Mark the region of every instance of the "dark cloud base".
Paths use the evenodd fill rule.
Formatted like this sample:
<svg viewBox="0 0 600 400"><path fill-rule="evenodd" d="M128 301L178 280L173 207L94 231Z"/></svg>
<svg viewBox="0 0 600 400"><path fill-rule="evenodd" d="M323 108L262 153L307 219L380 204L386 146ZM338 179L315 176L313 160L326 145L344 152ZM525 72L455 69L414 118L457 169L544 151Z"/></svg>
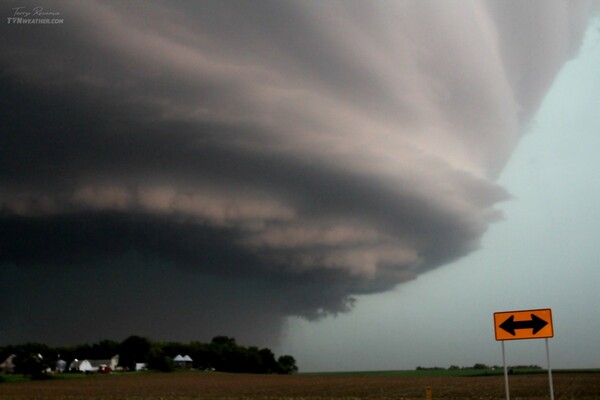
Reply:
<svg viewBox="0 0 600 400"><path fill-rule="evenodd" d="M174 340L208 339L219 334L233 335L244 343L265 344L277 342L285 315L301 315L314 319L324 310L344 312L351 303L352 279L343 272L319 271L309 274L293 274L279 273L272 264L266 265L257 257L232 245L232 232L141 215L105 213L32 218L5 216L0 221L0 246L2 278L0 289L4 297L0 318L3 322L0 334L5 343L40 340L56 343L71 343L109 338L119 339L128 333L140 333L157 339Z"/></svg>

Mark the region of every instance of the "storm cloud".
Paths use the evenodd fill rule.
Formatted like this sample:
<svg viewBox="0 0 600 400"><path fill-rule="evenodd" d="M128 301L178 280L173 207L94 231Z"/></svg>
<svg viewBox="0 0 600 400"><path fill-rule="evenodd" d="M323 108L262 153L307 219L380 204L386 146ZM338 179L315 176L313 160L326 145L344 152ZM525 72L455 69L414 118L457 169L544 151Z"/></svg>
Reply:
<svg viewBox="0 0 600 400"><path fill-rule="evenodd" d="M0 271L1 275L0 342L39 340L68 343L141 334L157 339L205 339L217 334L233 335L243 342L269 343L276 339L286 316L313 318L351 310L354 295L382 292L475 251L490 224L502 217L494 206L510 196L495 181L562 65L576 52L593 7L591 2L438 1L366 1L48 2L43 10L58 12L65 23L54 25L3 24L0 42ZM16 6L29 11L41 4L22 1L1 6L6 18L14 16Z"/></svg>

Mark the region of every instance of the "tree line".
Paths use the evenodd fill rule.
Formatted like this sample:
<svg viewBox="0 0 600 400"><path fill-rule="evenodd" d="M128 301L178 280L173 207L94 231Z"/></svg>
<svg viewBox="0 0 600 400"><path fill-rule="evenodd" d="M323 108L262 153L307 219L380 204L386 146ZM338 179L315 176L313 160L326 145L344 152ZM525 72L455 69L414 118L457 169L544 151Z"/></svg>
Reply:
<svg viewBox="0 0 600 400"><path fill-rule="evenodd" d="M90 345L64 346L53 347L39 343L30 343L0 347L0 362L13 354L14 372L34 376L54 368L59 360L63 360L70 364L74 359L87 360L109 359L118 354L120 370L135 370L136 363L145 363L148 369L166 372L175 370L174 358L178 355L189 355L192 360L192 368L200 370L209 370L238 373L277 374L290 374L298 371L295 358L289 354L277 357L270 349L239 345L234 338L225 336L215 336L209 344L195 341L186 344L175 342L156 342L144 337L133 335L120 342L112 340L104 340Z"/></svg>
<svg viewBox="0 0 600 400"><path fill-rule="evenodd" d="M491 366L481 363L477 363L472 366L461 367L456 365L451 365L447 370L478 370L499 369L504 368L497 365ZM445 370L447 369L443 367L436 366L432 367L426 367L418 366L415 370L422 371L432 371ZM535 365L517 365L509 367L512 369L542 369L542 367Z"/></svg>

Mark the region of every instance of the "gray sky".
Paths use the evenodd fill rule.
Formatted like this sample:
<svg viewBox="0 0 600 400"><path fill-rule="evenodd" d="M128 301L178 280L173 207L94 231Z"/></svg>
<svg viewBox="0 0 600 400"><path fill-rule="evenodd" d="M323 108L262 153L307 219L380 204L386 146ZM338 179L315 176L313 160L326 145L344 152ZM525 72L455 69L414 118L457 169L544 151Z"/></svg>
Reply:
<svg viewBox="0 0 600 400"><path fill-rule="evenodd" d="M297 356L303 370L412 368L417 365L495 363L498 349L491 328L492 312L507 309L553 307L558 344L574 331L571 325L598 327L593 313L596 251L591 243L598 220L593 174L594 105L598 80L590 66L599 53L593 37L552 85L566 62L577 54L595 2L462 2L408 1L384 2L78 2L45 3L3 3L0 46L2 102L0 139L0 289L6 299L0 307L0 343L30 340L69 344L139 333L160 340L206 340L218 334L234 336L243 343L276 346ZM15 22L14 17L32 18L36 7L61 15L62 24L32 26ZM593 363L582 336L578 338L581 357L562 352L556 360L566 366Z"/></svg>

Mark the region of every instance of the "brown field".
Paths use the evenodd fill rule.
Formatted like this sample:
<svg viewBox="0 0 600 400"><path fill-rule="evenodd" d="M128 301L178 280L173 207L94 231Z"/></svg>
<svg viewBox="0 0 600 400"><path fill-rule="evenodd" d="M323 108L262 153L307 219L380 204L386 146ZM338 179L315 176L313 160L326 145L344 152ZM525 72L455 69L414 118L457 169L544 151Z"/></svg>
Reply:
<svg viewBox="0 0 600 400"><path fill-rule="evenodd" d="M402 399L409 400L425 398L425 386L432 387L433 399L479 400L486 399L505 400L503 376L471 377L425 377L361 375L301 375L285 376L208 373L179 373L161 374L141 374L101 376L73 379L56 379L45 381L0 383L0 399L21 400L112 400L121 399L125 400L256 399ZM600 373L570 373L554 375L555 400L600 400ZM511 399L549 399L547 374L510 376Z"/></svg>

